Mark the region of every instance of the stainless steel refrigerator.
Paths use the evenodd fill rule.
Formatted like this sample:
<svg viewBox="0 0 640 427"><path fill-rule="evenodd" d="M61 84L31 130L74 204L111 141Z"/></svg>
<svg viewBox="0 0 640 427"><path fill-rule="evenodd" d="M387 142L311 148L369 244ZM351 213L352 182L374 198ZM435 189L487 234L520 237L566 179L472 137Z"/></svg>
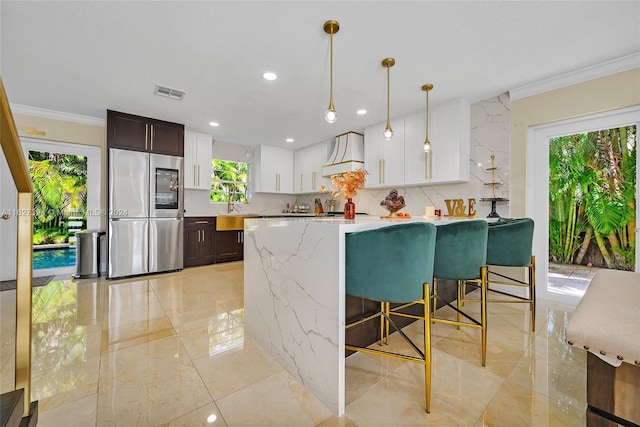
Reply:
<svg viewBox="0 0 640 427"><path fill-rule="evenodd" d="M109 152L109 205L108 250L108 278L114 278L183 269L183 186L182 182L183 158L172 156L111 148Z"/></svg>

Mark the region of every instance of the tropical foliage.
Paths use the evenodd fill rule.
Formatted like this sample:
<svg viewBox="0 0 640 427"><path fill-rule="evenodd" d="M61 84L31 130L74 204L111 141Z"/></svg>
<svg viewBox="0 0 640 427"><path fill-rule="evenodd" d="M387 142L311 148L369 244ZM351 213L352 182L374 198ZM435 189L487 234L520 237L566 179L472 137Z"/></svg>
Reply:
<svg viewBox="0 0 640 427"><path fill-rule="evenodd" d="M212 159L212 187L210 199L211 202L229 202L248 203L247 194L248 168L247 163Z"/></svg>
<svg viewBox="0 0 640 427"><path fill-rule="evenodd" d="M551 261L566 264L582 264L589 249L595 245L603 260L603 265L595 266L632 271L635 263L636 173L637 130L635 125L555 138L550 141L549 222L549 256Z"/></svg>
<svg viewBox="0 0 640 427"><path fill-rule="evenodd" d="M33 244L63 243L67 241L68 235L67 224L69 217L80 217L86 221L87 173L87 162L86 157L82 156L43 152L29 151L28 164L34 192L34 202L33 222L34 226L33 239Z"/></svg>

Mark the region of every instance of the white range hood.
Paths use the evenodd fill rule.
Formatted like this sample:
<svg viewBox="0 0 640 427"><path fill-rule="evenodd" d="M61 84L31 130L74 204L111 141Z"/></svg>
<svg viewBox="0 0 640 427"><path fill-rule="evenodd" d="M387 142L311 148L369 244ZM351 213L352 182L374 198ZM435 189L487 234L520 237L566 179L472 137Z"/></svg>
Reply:
<svg viewBox="0 0 640 427"><path fill-rule="evenodd" d="M360 168L364 169L364 135L356 132L348 132L343 134L336 136L335 147L332 154L322 168L322 174L325 178L333 175L342 173L346 171L353 171Z"/></svg>

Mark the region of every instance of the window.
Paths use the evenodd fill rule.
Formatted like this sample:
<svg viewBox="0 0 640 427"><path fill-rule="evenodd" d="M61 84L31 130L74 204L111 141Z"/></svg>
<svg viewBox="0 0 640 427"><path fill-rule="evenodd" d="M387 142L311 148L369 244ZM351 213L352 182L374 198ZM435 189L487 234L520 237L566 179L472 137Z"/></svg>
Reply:
<svg viewBox="0 0 640 427"><path fill-rule="evenodd" d="M247 163L215 159L212 159L212 187L210 201L213 202L228 202L228 201L247 204L248 167Z"/></svg>

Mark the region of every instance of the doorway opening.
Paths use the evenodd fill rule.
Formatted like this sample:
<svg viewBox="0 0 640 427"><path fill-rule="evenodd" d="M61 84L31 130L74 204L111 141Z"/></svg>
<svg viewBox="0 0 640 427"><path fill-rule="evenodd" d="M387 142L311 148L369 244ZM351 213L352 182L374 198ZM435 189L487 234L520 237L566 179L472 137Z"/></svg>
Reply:
<svg viewBox="0 0 640 427"><path fill-rule="evenodd" d="M539 297L573 305L578 303L597 269L609 268L638 271L640 251L636 243L638 231L638 196L635 185L638 181L637 158L637 130L640 123L640 106L591 116L530 128L528 165L534 173L529 176L529 211L536 224L534 247L537 264L536 278Z"/></svg>
<svg viewBox="0 0 640 427"><path fill-rule="evenodd" d="M99 199L100 195L100 148L74 144L43 141L24 138L22 144L28 164L34 192L33 229L33 277L73 274L76 270L76 232L89 229L98 229L100 225Z"/></svg>

